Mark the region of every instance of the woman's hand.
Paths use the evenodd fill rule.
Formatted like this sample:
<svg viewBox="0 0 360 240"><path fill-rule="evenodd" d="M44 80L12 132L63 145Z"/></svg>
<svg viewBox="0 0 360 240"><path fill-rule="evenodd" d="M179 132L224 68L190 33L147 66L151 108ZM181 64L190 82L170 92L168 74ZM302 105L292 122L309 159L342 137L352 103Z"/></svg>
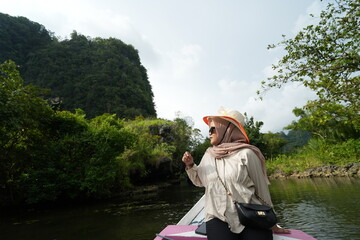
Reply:
<svg viewBox="0 0 360 240"><path fill-rule="evenodd" d="M184 162L186 166L187 169L191 168L194 164L194 161L192 156L189 152L185 152L182 158L182 162Z"/></svg>
<svg viewBox="0 0 360 240"><path fill-rule="evenodd" d="M272 227L272 229L273 233L286 234L290 234L291 232L290 230L283 228L276 224L276 225Z"/></svg>

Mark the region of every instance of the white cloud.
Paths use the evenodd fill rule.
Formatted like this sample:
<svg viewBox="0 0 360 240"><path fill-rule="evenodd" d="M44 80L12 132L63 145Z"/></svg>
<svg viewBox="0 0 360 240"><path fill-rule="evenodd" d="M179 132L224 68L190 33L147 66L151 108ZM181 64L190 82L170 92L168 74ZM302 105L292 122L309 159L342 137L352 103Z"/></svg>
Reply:
<svg viewBox="0 0 360 240"><path fill-rule="evenodd" d="M279 89L274 88L265 93L262 102L257 96L256 91L261 89L260 82L258 81L239 81L227 79L224 78L218 82L220 89L222 101L229 103L226 107L235 108L244 114L246 112L249 117L253 116L256 121L263 121L264 125L261 130L263 132L276 132L280 131L292 121L296 119L292 111L295 107L302 107L310 100L316 98L316 94L299 83L295 83L291 82L284 85ZM265 79L272 76L276 73L271 66L267 66L262 70L263 76L258 78ZM277 58L274 62L278 62Z"/></svg>
<svg viewBox="0 0 360 240"><path fill-rule="evenodd" d="M324 3L322 3L319 1L315 0L306 10L306 13L299 16L292 30L292 33L295 35L304 28L309 25L316 25L319 21L319 13L320 15L322 9L324 9ZM314 16L315 17L311 17L310 14L313 14Z"/></svg>
<svg viewBox="0 0 360 240"><path fill-rule="evenodd" d="M99 9L91 5L82 5L74 8L83 9L83 11L79 15L68 13L67 16L67 24L63 24L63 34L69 34L74 30L75 30L84 35L94 37L110 38L111 37L121 39L124 43L133 45L139 51L142 62L144 65L149 66L156 67L159 61L159 56L150 42L143 34L141 34L134 24L129 16L119 14L110 9Z"/></svg>
<svg viewBox="0 0 360 240"><path fill-rule="evenodd" d="M170 57L172 62L172 66L174 79L179 80L185 81L192 80L188 78L196 71L196 69L200 63L202 51L202 47L200 45L194 44L184 45L179 51L177 51L172 54L170 54Z"/></svg>
<svg viewBox="0 0 360 240"><path fill-rule="evenodd" d="M292 121L296 119L292 111L295 107L301 107L305 105L308 101L316 98L316 94L312 91L306 88L298 83L290 83L279 89L273 89L265 96L263 101L251 99L250 98L245 107L245 109L249 116L254 116L255 120L264 122L264 125L262 129L263 132L271 131L274 132L281 131L285 126L289 125Z"/></svg>
<svg viewBox="0 0 360 240"><path fill-rule="evenodd" d="M258 82L245 81L237 80L239 81L222 78L218 83L218 85L220 89L221 97L226 100L224 101L231 102L236 102L240 103L243 102L248 101L249 98L255 98L256 96L256 90L260 88Z"/></svg>
<svg viewBox="0 0 360 240"><path fill-rule="evenodd" d="M279 72L275 70L274 70L272 66L272 65L268 65L270 66L266 66L262 71L262 72L264 75L265 79L266 79L275 75ZM273 65L274 64L274 65L278 63L280 59L276 58L274 61Z"/></svg>

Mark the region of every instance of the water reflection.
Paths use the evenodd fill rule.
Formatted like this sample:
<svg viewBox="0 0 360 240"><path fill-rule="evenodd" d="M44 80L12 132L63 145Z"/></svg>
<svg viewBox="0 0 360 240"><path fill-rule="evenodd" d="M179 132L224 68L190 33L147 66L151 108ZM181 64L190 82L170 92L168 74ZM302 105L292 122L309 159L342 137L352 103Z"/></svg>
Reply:
<svg viewBox="0 0 360 240"><path fill-rule="evenodd" d="M360 198L360 183L359 179L343 178L332 178L330 179L300 179L283 181L279 180L272 182L271 189L273 200L276 205L276 210L283 225L290 228L300 229L314 236L319 239L360 239L360 205L357 203Z"/></svg>
<svg viewBox="0 0 360 240"><path fill-rule="evenodd" d="M184 183L166 189L158 194L149 195L144 199L134 199L130 202L113 201L106 203L78 206L42 211L31 211L20 214L0 215L0 240L38 239L42 240L59 239L74 240L84 239L93 240L97 239L108 240L152 240L157 233L168 224L176 224L183 216L203 194L204 189L193 187ZM270 187L275 208L282 225L289 228L300 229L312 235L320 240L343 239L360 239L360 207L357 202L360 198L360 179L344 178L333 178L329 179L305 179L279 180L273 181Z"/></svg>

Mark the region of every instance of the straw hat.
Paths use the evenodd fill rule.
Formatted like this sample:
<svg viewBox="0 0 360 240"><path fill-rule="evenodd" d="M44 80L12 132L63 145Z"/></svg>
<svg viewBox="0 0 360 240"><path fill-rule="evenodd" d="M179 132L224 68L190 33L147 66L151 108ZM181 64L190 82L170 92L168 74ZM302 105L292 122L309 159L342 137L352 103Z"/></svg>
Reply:
<svg viewBox="0 0 360 240"><path fill-rule="evenodd" d="M222 107L218 110L218 114L217 115L207 116L203 117L204 122L208 125L209 125L208 117L216 117L221 118L228 121L232 123L237 127L238 127L245 137L248 143L250 142L246 132L244 128L245 120L244 116L239 112L235 110L231 109L226 109Z"/></svg>

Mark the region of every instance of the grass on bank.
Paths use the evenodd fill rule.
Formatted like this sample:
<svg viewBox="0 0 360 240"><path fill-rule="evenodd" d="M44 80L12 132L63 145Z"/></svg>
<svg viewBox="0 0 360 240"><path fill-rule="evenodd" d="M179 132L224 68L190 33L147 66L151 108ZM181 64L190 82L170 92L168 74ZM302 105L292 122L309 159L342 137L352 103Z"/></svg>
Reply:
<svg viewBox="0 0 360 240"><path fill-rule="evenodd" d="M294 153L289 155L280 155L275 158L269 159L267 161L267 170L269 175L279 172L282 172L286 174L291 174L297 172L303 172L307 169L312 168L316 168L329 165L333 165L342 167L355 162L360 162L360 139L351 139L344 142L332 143L319 139L311 139L308 144Z"/></svg>

